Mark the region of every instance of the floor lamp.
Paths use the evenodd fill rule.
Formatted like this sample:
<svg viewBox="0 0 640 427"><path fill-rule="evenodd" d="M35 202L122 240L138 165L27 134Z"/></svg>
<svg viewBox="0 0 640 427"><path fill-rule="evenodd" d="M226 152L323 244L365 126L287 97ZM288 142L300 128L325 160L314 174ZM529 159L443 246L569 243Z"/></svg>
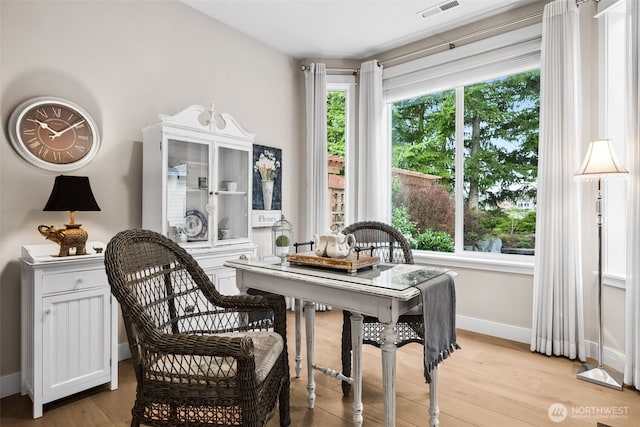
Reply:
<svg viewBox="0 0 640 427"><path fill-rule="evenodd" d="M625 176L629 172L618 162L610 140L593 140L589 146L584 161L574 177L579 180L597 180L598 184L596 207L598 234L598 319L599 323L598 338L598 366L583 364L577 375L577 378L604 386L620 390L622 389L623 379L623 374L605 368L603 364L603 331L602 308L602 230L603 226L602 203L602 190L601 183L603 179Z"/></svg>

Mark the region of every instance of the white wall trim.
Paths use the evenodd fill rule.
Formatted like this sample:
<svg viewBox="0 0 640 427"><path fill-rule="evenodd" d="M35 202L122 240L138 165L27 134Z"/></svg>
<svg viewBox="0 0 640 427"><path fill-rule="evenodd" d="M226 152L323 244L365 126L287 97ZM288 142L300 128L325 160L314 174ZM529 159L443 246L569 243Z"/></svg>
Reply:
<svg viewBox="0 0 640 427"><path fill-rule="evenodd" d="M529 344L531 339L531 329L480 319L460 315L456 315L456 327L461 329L518 342Z"/></svg>
<svg viewBox="0 0 640 427"><path fill-rule="evenodd" d="M608 273L603 273L603 285L621 289L626 291L626 276L616 274ZM593 274L597 276L597 271Z"/></svg>
<svg viewBox="0 0 640 427"><path fill-rule="evenodd" d="M123 342L125 343L119 343L118 346L118 361L121 361L130 358L131 356L130 350L128 342Z"/></svg>
<svg viewBox="0 0 640 427"><path fill-rule="evenodd" d="M454 268L464 268L497 272L501 272L514 273L526 275L533 275L534 265L534 256L499 254L494 254L466 251L463 255L459 254L429 251L413 250L414 261L416 264L437 265Z"/></svg>
<svg viewBox="0 0 640 427"><path fill-rule="evenodd" d="M0 399L20 392L21 372L11 374L0 377Z"/></svg>
<svg viewBox="0 0 640 427"><path fill-rule="evenodd" d="M456 315L456 327L461 329L518 342L529 344L531 340L531 329L465 316ZM604 364L623 373L624 369L625 355L622 353L605 346L603 350ZM597 359L598 355L598 346L597 342L587 340L585 343L587 357Z"/></svg>
<svg viewBox="0 0 640 427"><path fill-rule="evenodd" d="M604 346L603 351L604 364L620 372L624 372L625 356L624 354L617 351ZM587 357L597 360L598 356L598 343L596 342L587 340L585 344L586 344L586 349Z"/></svg>

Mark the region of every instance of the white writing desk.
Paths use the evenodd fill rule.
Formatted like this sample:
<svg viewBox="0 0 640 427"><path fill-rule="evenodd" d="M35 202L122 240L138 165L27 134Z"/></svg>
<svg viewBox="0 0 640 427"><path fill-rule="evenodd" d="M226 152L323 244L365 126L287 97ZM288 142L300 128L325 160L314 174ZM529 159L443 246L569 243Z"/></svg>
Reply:
<svg viewBox="0 0 640 427"><path fill-rule="evenodd" d="M307 368L308 378L307 389L308 407L313 409L315 400L314 361L314 335L315 301L354 312L351 318L353 356L354 426L361 426L363 421L362 386L362 315L376 316L384 325L384 343L381 347L382 355L385 426L395 427L396 377L396 336L394 328L399 316L419 304L420 292L414 285L429 279L437 269L418 265L398 264L382 264L375 268L352 274L325 269L289 265L271 264L255 260L228 260L225 265L236 269L236 282L239 290L244 293L249 288L257 289L291 297L305 301L305 327L307 339ZM432 380L430 384L429 426L439 426L439 411L437 401L437 368L432 371ZM416 367L421 375L424 368ZM334 376L341 377L338 373L333 371Z"/></svg>

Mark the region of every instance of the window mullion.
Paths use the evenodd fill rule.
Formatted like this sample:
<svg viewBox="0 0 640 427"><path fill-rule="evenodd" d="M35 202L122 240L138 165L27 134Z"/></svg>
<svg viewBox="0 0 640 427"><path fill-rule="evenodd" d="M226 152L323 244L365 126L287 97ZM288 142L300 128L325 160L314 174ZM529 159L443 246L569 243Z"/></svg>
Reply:
<svg viewBox="0 0 640 427"><path fill-rule="evenodd" d="M460 87L456 89L456 123L455 138L456 142L455 165L455 253L462 254L464 247L464 226L463 222L464 218L464 87Z"/></svg>

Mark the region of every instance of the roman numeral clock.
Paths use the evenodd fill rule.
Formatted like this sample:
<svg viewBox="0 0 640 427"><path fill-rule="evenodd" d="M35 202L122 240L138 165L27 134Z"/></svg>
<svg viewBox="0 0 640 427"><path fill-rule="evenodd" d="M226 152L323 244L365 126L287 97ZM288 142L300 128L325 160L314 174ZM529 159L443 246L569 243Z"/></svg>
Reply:
<svg viewBox="0 0 640 427"><path fill-rule="evenodd" d="M60 98L45 96L30 99L20 104L12 113L9 119L8 130L10 140L17 153L30 163L45 170L56 171L69 171L77 169L89 163L96 155L100 145L100 137L96 123L87 111L73 102Z"/></svg>

